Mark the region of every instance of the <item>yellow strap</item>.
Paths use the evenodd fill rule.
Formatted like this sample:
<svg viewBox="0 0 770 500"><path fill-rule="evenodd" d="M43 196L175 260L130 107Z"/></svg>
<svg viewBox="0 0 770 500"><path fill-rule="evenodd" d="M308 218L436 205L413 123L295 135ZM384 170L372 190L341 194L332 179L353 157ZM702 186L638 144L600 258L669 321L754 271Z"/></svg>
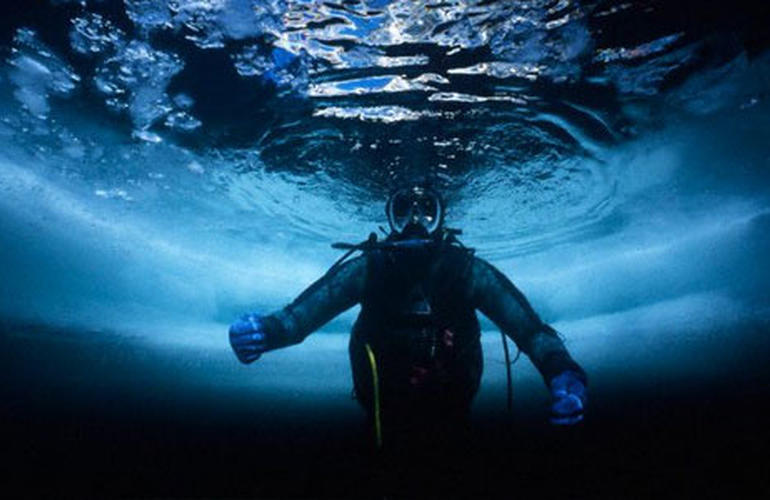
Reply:
<svg viewBox="0 0 770 500"><path fill-rule="evenodd" d="M378 448L382 448L382 433L380 415L380 401L379 390L378 373L376 361L373 351L367 342L365 345L372 372L374 395L374 418L376 443Z"/></svg>

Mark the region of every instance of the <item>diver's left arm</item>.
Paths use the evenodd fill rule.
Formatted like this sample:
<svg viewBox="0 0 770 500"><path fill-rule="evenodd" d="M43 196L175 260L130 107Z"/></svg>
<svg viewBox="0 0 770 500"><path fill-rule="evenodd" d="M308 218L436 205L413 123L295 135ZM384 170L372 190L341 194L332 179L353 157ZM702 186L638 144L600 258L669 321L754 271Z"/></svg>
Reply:
<svg viewBox="0 0 770 500"><path fill-rule="evenodd" d="M573 360L556 331L540 319L525 297L508 278L492 265L481 259L475 258L472 267L472 299L476 307L514 341L521 351L527 354L548 385L554 398L552 421L556 423L573 423L581 419L585 398L586 375L580 366Z"/></svg>
<svg viewBox="0 0 770 500"><path fill-rule="evenodd" d="M265 316L254 313L246 315L231 325L229 334L232 347L241 362L249 363L259 358L264 352L300 343L311 333L319 328L333 318L359 302L363 293L366 270L366 258L357 257L333 269L302 292L292 303L280 310Z"/></svg>

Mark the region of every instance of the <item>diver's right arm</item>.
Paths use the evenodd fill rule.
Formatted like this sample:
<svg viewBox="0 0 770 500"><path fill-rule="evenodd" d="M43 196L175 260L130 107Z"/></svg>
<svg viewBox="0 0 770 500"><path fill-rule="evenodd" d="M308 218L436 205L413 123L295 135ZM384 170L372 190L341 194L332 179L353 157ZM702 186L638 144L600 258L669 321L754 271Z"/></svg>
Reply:
<svg viewBox="0 0 770 500"><path fill-rule="evenodd" d="M291 304L272 314L264 316L254 313L246 315L232 324L229 331L230 343L238 359L244 363L250 363L258 359L264 352L299 343L311 333L339 314L361 301L366 275L366 258L357 257L330 271L300 294Z"/></svg>

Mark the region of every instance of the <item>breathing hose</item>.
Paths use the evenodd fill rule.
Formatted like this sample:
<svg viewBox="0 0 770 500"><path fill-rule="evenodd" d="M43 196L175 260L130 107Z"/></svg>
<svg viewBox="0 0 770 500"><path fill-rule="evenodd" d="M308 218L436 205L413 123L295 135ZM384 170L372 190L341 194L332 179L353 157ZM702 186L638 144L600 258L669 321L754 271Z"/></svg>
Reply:
<svg viewBox="0 0 770 500"><path fill-rule="evenodd" d="M382 447L382 438L381 415L379 387L378 372L376 360L374 353L370 345L366 342L365 346L372 373L374 405L374 418L375 436L376 444L378 449Z"/></svg>

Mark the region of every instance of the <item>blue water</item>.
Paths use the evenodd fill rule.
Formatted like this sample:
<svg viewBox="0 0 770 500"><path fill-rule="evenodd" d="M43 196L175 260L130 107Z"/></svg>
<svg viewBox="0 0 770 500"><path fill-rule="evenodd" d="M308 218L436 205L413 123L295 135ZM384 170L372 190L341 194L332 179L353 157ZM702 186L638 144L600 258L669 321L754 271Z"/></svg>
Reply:
<svg viewBox="0 0 770 500"><path fill-rule="evenodd" d="M492 1L130 0L54 0L3 4L0 68L0 310L6 369L3 418L14 435L47 437L38 445L57 456L73 441L99 454L127 425L144 448L125 451L124 468L169 449L167 468L190 448L218 447L219 467L209 463L200 449L193 470L227 470L221 463L257 457L227 454L240 445L199 421L224 419L257 444L322 434L345 440L361 416L350 395L346 341L356 310L341 315L301 346L271 354L249 368L238 365L226 342L227 324L244 310L272 311L294 298L339 256L330 243L361 240L385 224L384 201L394 187L418 181L436 185L448 199L448 225L463 229L463 241L510 276L544 318L556 326L591 377L596 416L583 437L570 437L570 447L601 437L599 422L630 420L631 430L614 425L606 443L636 434L632 449L650 441L686 448L704 442L693 435L671 445L670 437L693 427L692 415L733 416L728 408L767 398L770 220L770 54L762 9L749 2ZM511 419L559 449L559 442L541 422L548 396L528 360L516 364L517 414L503 417L505 382L501 348L492 325L484 322L486 373L476 407L482 434ZM197 494L138 467L130 482L102 464L103 483L75 479L65 470L56 484L73 493L149 495ZM282 494L281 478L233 480L214 472L201 491L209 495ZM758 450L747 444L757 422L746 416L744 432L724 433L714 449ZM341 495L343 482L294 484L285 494ZM207 429L200 441L164 438L158 418L172 428ZM692 478L722 468L717 458L699 461ZM617 463L617 457L597 444L598 463ZM531 448L524 458L550 464L549 454ZM659 461L620 462L638 473ZM327 443L316 453L349 457ZM19 470L33 470L39 455L23 460ZM720 386L705 410L699 397ZM47 416L65 423L45 434ZM254 431L254 419L273 431ZM668 412L678 417L662 430Z"/></svg>

